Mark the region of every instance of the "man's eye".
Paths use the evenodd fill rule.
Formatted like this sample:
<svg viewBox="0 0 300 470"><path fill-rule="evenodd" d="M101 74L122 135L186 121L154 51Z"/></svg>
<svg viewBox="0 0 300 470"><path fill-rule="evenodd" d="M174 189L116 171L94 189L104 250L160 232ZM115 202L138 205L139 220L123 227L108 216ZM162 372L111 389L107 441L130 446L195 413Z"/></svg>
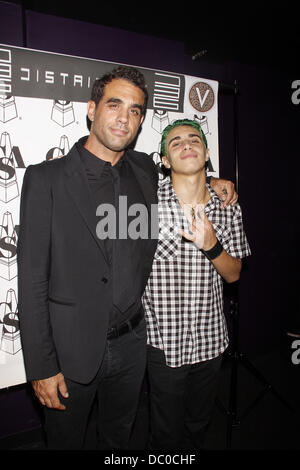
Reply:
<svg viewBox="0 0 300 470"><path fill-rule="evenodd" d="M140 110L138 109L132 109L131 112L133 114L136 116L140 116Z"/></svg>

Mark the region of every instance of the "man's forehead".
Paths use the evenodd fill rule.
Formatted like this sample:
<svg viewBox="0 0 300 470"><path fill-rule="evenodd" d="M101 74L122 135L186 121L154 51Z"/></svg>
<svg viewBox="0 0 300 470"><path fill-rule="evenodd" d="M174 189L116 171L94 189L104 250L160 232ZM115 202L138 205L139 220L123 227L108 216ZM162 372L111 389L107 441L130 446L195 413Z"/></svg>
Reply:
<svg viewBox="0 0 300 470"><path fill-rule="evenodd" d="M116 78L111 81L105 85L104 90L104 95L116 93L116 92L120 94L140 95L144 97L143 91L137 86L129 81L124 79L118 78Z"/></svg>

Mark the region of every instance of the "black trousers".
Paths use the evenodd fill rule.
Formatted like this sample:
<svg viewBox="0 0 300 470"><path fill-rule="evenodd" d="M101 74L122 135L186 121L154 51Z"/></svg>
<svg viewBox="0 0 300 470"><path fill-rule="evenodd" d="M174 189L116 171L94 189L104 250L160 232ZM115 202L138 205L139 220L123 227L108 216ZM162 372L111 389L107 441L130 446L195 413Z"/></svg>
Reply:
<svg viewBox="0 0 300 470"><path fill-rule="evenodd" d="M98 402L97 411L98 449L127 449L136 413L146 366L146 327L144 318L136 328L118 338L107 340L106 350L102 364L95 378L87 385L74 382L65 378L70 398L65 399L60 396L61 401L67 406L65 411L56 410L45 408L45 426L47 441L47 448L52 449L84 449L87 423L95 398Z"/></svg>
<svg viewBox="0 0 300 470"><path fill-rule="evenodd" d="M150 449L164 450L169 449L202 449L206 430L209 424L217 392L218 374L222 360L222 356L206 361L191 365L186 365L176 368L172 368L166 365L164 352L159 349L147 346L147 362L150 391L150 438L149 445Z"/></svg>

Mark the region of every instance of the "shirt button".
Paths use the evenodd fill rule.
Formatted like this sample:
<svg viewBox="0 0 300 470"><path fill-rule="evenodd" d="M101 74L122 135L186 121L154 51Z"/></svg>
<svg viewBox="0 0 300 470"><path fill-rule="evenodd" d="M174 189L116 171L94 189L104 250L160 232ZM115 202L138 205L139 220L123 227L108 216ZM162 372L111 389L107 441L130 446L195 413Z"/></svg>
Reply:
<svg viewBox="0 0 300 470"><path fill-rule="evenodd" d="M102 282L106 284L108 281L109 280L105 277L104 276L101 280Z"/></svg>

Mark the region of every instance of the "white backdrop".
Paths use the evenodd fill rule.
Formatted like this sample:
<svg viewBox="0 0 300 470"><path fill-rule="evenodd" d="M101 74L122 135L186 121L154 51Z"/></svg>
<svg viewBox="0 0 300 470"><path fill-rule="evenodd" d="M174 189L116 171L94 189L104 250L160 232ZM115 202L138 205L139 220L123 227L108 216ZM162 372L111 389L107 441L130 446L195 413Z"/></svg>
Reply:
<svg viewBox="0 0 300 470"><path fill-rule="evenodd" d="M6 45L0 45L0 388L26 382L23 360L18 318L17 265L16 249L18 240L20 194L25 170L28 165L64 155L80 137L88 134L86 122L86 106L94 79L112 68L117 64L89 59L18 48ZM148 109L142 129L136 143L136 149L148 153L155 163L159 163L160 140L163 129L174 120L186 117L199 121L206 136L211 153L209 174L219 176L218 143L218 82L200 78L138 67L145 75L149 93Z"/></svg>

